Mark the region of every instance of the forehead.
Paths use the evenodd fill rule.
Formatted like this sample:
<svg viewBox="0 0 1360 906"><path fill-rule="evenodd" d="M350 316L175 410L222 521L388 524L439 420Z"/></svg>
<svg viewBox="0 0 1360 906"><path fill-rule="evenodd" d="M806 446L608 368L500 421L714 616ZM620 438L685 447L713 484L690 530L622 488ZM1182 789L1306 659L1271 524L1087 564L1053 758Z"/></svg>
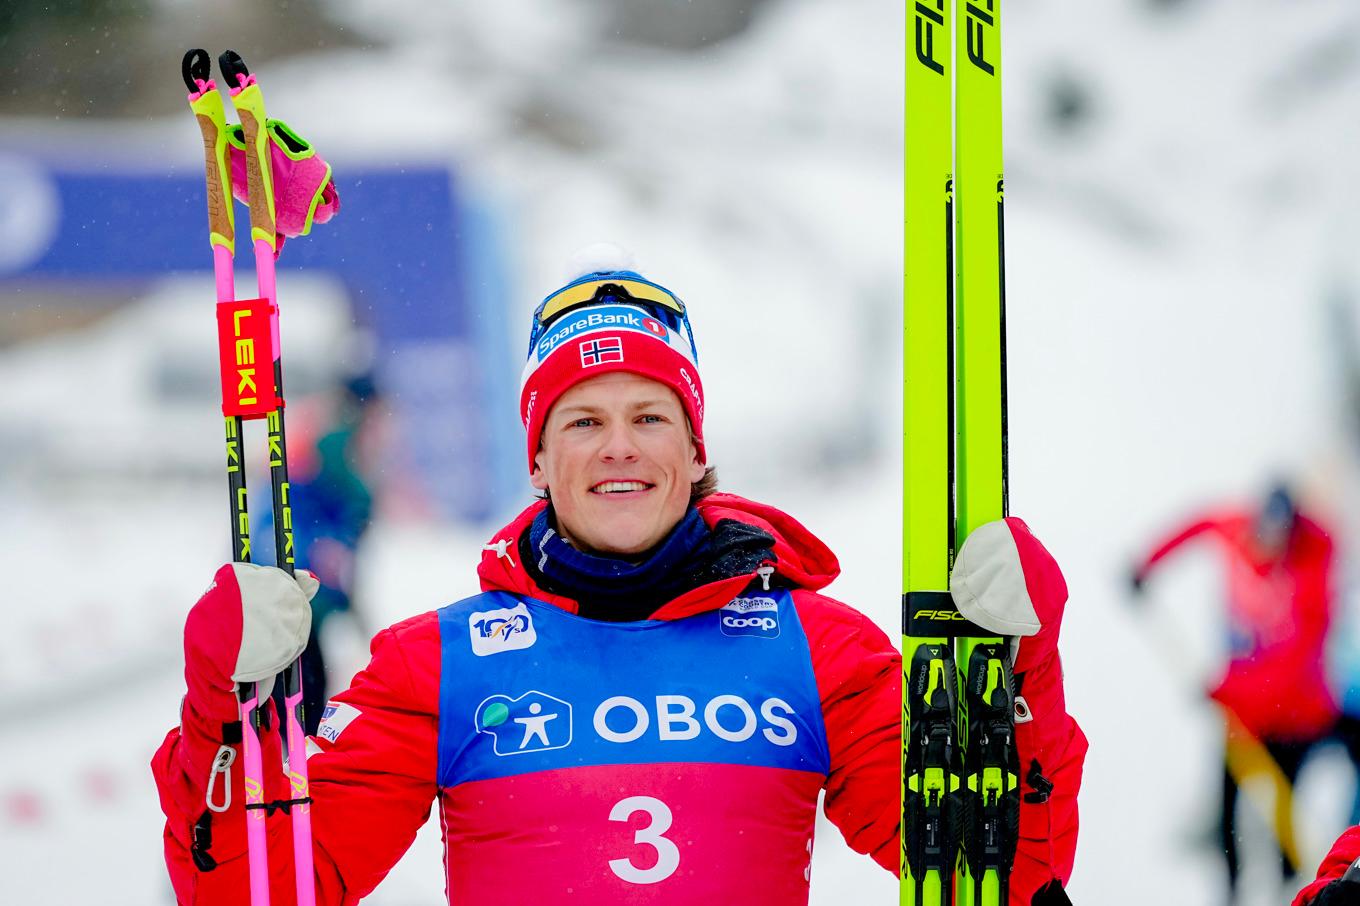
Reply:
<svg viewBox="0 0 1360 906"><path fill-rule="evenodd" d="M565 409L581 407L599 409L623 408L657 402L682 409L679 399L673 390L663 383L630 372L612 372L582 381L569 388L555 403L549 416Z"/></svg>

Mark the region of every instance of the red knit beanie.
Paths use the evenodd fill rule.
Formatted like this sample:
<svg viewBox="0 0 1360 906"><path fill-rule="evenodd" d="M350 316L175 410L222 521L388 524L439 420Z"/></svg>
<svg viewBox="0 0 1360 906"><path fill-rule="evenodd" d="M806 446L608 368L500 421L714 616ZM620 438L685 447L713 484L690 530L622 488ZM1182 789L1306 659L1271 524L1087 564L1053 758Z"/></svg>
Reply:
<svg viewBox="0 0 1360 906"><path fill-rule="evenodd" d="M631 270L591 271L547 296L534 315L527 360L521 382L520 413L526 429L529 467L532 472L546 418L554 403L574 384L609 372L628 372L648 378L672 388L681 402L696 438L700 461L707 461L702 439L704 398L688 316L678 297Z"/></svg>

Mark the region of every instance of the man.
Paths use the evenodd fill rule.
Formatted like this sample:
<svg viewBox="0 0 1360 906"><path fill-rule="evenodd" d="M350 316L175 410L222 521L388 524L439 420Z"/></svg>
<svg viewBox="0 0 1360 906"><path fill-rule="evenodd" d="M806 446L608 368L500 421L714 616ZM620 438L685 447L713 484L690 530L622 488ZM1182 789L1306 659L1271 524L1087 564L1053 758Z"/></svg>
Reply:
<svg viewBox="0 0 1360 906"><path fill-rule="evenodd" d="M1325 650L1334 590L1332 541L1320 522L1300 511L1287 485L1276 483L1258 506L1220 510L1192 520L1155 546L1133 572L1133 589L1139 592L1152 571L1182 545L1200 538L1213 538L1223 554L1227 580L1229 661L1223 677L1209 695L1222 706L1227 720L1220 820L1220 840L1225 859L1230 900L1236 896L1239 871L1235 812L1240 789L1230 764L1250 762L1245 746L1264 750L1271 773L1278 766L1279 796L1287 797L1307 754L1333 731L1338 719L1338 707L1326 673ZM1291 805L1275 809L1274 828L1283 879L1288 883L1301 868L1292 861L1295 837Z"/></svg>
<svg viewBox="0 0 1360 906"><path fill-rule="evenodd" d="M704 391L687 314L679 298L633 271L592 271L547 297L535 313L521 395L531 482L544 496L491 539L478 570L484 594L399 623L373 639L371 664L330 705L309 750L318 903L351 904L372 890L405 851L435 800L440 804L451 903L806 903L817 796L851 847L896 873L899 861L901 662L887 637L861 613L817 593L839 572L835 556L797 521L771 507L717 492L703 440ZM236 564L223 567L186 622L186 695L180 728L172 730L153 762L166 816L166 859L181 902L240 904L246 876L243 820L239 804L213 815L204 808L215 755L236 740L234 683L268 677L295 656L305 639L310 576ZM1086 741L1065 710L1056 645L1066 590L1056 564L1018 519L980 529L961 552L954 578L974 620L1028 625L1015 665L1032 717L1017 727L1025 797L1011 903L1061 903L1075 848L1075 802ZM269 818L277 902L291 902L286 817ZM229 771L216 781L241 803L240 778ZM266 799L287 799L283 778L273 778ZM265 764L277 763L277 741L271 733Z"/></svg>

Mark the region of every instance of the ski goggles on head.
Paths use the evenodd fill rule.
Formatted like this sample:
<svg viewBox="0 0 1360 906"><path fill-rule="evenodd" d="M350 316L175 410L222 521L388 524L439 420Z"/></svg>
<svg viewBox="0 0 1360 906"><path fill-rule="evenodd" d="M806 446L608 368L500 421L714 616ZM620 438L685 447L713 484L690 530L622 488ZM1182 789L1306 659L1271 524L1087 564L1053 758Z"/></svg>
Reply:
<svg viewBox="0 0 1360 906"><path fill-rule="evenodd" d="M693 351L695 347L692 332L684 303L674 294L663 287L629 272L591 274L560 289L546 297L535 310L529 345L531 351L541 337L554 322L567 313L588 306L613 303L637 305L641 307L672 329L683 334Z"/></svg>

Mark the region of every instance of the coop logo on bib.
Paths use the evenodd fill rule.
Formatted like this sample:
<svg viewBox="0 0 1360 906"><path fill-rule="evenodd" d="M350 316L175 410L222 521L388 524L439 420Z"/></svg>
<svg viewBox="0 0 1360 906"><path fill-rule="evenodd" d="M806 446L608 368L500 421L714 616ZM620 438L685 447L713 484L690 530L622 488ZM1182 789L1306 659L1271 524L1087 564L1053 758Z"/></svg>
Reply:
<svg viewBox="0 0 1360 906"><path fill-rule="evenodd" d="M777 600L767 597L738 597L722 607L719 612L719 623L722 633L729 636L753 636L761 638L777 638L780 633Z"/></svg>
<svg viewBox="0 0 1360 906"><path fill-rule="evenodd" d="M520 602L513 608L506 608L471 614L468 625L473 653L478 656L485 656L513 650L526 649L534 645L537 638L531 615L525 603Z"/></svg>

